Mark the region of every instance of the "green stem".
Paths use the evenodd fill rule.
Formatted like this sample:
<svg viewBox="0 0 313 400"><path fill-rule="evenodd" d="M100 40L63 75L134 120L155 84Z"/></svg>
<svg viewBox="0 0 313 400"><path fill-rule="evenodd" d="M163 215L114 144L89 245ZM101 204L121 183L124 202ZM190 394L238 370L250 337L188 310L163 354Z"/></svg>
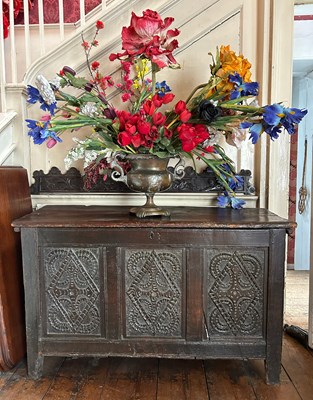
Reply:
<svg viewBox="0 0 313 400"><path fill-rule="evenodd" d="M151 66L152 82L152 97L155 93L156 87L156 74L158 70L158 68L156 64L152 62L151 61Z"/></svg>
<svg viewBox="0 0 313 400"><path fill-rule="evenodd" d="M202 83L204 84L201 84L196 87L195 87L186 100L186 104L188 104L188 103L194 95L198 90L205 87L206 85L207 87L207 83Z"/></svg>

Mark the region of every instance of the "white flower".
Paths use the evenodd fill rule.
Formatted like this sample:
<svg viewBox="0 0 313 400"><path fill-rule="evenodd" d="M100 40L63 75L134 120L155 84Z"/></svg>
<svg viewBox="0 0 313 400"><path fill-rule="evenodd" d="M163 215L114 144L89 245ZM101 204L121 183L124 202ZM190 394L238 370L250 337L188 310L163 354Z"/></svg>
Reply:
<svg viewBox="0 0 313 400"><path fill-rule="evenodd" d="M58 76L55 77L55 78L49 81L50 85L57 90L61 87L60 86L61 78Z"/></svg>
<svg viewBox="0 0 313 400"><path fill-rule="evenodd" d="M246 129L232 128L232 132L231 135L227 135L226 140L226 141L228 144L236 147L239 148L241 147L243 140L244 142L246 138L246 134L247 130Z"/></svg>
<svg viewBox="0 0 313 400"><path fill-rule="evenodd" d="M52 89L50 84L46 78L42 75L38 75L36 78L36 85L42 97L47 104L50 105L56 102L56 101L53 89Z"/></svg>
<svg viewBox="0 0 313 400"><path fill-rule="evenodd" d="M224 132L222 131L217 130L214 128L210 127L209 130L210 138L204 141L202 145L204 149L205 148L209 146L212 146L220 142L220 141L224 136Z"/></svg>
<svg viewBox="0 0 313 400"><path fill-rule="evenodd" d="M97 109L97 108L94 104L90 103L86 103L86 104L82 106L80 110L80 114L87 115L85 116L93 117L97 115L98 114Z"/></svg>

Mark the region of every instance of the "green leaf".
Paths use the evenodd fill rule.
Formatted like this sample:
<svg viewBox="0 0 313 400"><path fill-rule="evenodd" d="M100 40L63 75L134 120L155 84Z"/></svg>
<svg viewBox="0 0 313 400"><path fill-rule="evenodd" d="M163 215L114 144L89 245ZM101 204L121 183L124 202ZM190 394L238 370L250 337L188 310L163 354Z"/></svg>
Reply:
<svg viewBox="0 0 313 400"><path fill-rule="evenodd" d="M86 78L82 77L75 77L72 75L68 73L65 73L66 77L72 86L77 88L81 88L85 86L85 84L89 81Z"/></svg>
<svg viewBox="0 0 313 400"><path fill-rule="evenodd" d="M83 104L89 102L99 103L100 101L95 95L91 94L85 94L83 95L78 99L81 104Z"/></svg>
<svg viewBox="0 0 313 400"><path fill-rule="evenodd" d="M160 158L164 158L168 157L168 152L162 151L164 152L160 151L154 152L152 151L150 152Z"/></svg>

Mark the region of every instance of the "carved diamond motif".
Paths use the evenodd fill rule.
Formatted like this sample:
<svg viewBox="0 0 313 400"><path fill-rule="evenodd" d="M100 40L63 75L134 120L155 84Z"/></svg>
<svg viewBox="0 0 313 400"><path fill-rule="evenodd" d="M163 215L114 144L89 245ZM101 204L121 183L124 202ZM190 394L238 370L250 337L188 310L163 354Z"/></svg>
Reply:
<svg viewBox="0 0 313 400"><path fill-rule="evenodd" d="M47 317L47 333L85 334L100 334L99 279L99 249L89 249L54 248L44 250L46 291Z"/></svg>
<svg viewBox="0 0 313 400"><path fill-rule="evenodd" d="M209 260L208 277L208 312L207 319L209 335L219 334L237 336L243 336L250 335L262 336L263 332L263 292L264 270L264 252L260 250L253 250L253 254L250 254L238 251L233 252L216 250L211 250L207 251Z"/></svg>
<svg viewBox="0 0 313 400"><path fill-rule="evenodd" d="M135 251L127 250L126 255L125 288L126 294L126 336L172 336L181 337L182 323L182 255L181 251L175 251L169 252L155 250L151 251Z"/></svg>

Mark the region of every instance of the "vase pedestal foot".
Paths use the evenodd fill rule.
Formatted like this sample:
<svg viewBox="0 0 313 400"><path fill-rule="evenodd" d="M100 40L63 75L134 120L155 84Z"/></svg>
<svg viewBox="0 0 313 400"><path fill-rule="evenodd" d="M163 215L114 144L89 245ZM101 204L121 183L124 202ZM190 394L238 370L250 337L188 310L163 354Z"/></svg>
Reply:
<svg viewBox="0 0 313 400"><path fill-rule="evenodd" d="M145 205L138 207L134 207L130 209L130 213L134 214L139 218L151 217L156 216L170 216L170 212L167 210L157 206L154 203L154 195L155 193L151 192L153 193L145 193L146 198L146 202Z"/></svg>
<svg viewBox="0 0 313 400"><path fill-rule="evenodd" d="M170 216L170 212L167 210L156 206L154 207L147 207L144 206L140 207L134 207L130 209L130 213L134 214L139 218L151 217L158 216Z"/></svg>

